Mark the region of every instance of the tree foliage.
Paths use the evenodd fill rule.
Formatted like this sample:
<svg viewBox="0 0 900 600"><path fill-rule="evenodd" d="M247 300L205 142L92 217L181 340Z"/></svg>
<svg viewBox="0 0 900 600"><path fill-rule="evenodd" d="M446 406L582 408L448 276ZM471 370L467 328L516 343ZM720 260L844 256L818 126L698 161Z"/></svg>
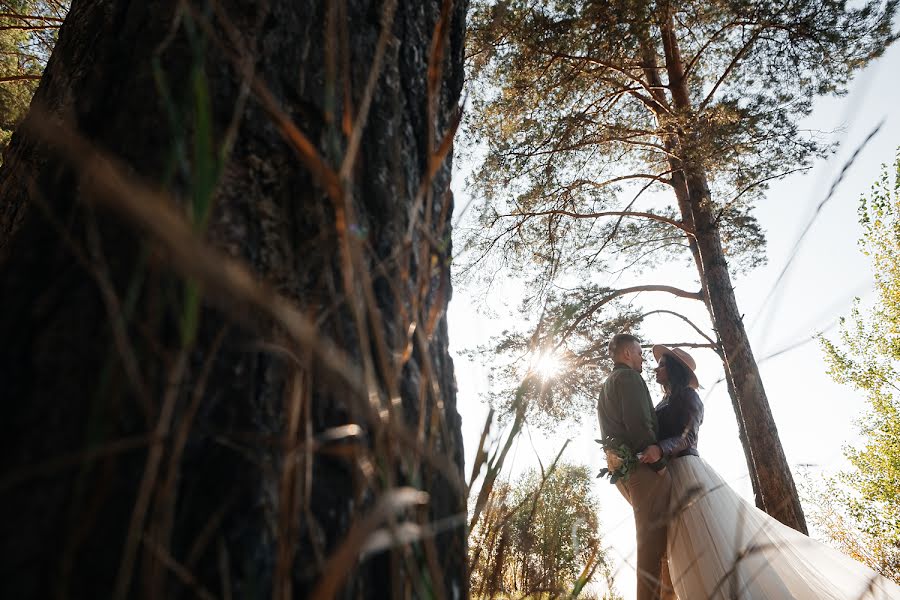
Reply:
<svg viewBox="0 0 900 600"><path fill-rule="evenodd" d="M494 274L499 269L513 269L531 284L522 311L533 317L542 311L564 312L583 300L560 302L553 285L581 284L573 297L593 289L594 301L608 293L610 280L626 271L631 277L661 263L698 263L690 208L684 195L686 172L701 172L709 182L715 231L733 268L748 270L764 261L764 235L751 210L771 180L808 166L829 147L799 125L817 94L843 94L853 73L883 52L894 37L891 28L897 2L869 2L851 7L833 0L779 2L734 0L679 3L625 0L611 2L583 1L482 0L474 3L468 54L473 106L466 128L482 159L470 186L480 201L467 240L471 272ZM622 321L625 316L609 309L605 318ZM670 67L680 64L680 76Z"/></svg>
<svg viewBox="0 0 900 600"><path fill-rule="evenodd" d="M69 0L3 0L0 4L0 79L0 154L7 145L14 129L25 115L55 41L57 32L68 9Z"/></svg>
<svg viewBox="0 0 900 600"><path fill-rule="evenodd" d="M616 296L615 290L601 289L595 285L584 285L564 290L554 290L548 293L539 323L530 335L519 329L506 330L490 343L469 352L474 361L478 355L489 357L493 364L486 400L501 415L511 415L521 410L523 419L544 429L551 429L561 423L574 422L586 414L593 414L599 387L611 367L607 357L607 340L619 331L633 327L640 319L640 313L623 305Z"/></svg>
<svg viewBox="0 0 900 600"><path fill-rule="evenodd" d="M855 545L867 551L857 553L863 560L886 576L900 581L900 250L900 249L900 151L892 166L885 165L881 177L860 203L859 219L864 231L859 245L872 262L875 284L875 295L870 306L857 299L848 318L842 318L838 340L821 339L830 373L837 382L850 385L866 394L869 406L858 426L864 441L861 448L846 448L845 454L852 467L830 483L832 495L847 516L843 519L860 529L867 542ZM829 520L828 531L837 541L857 539L841 532L853 528L841 525L841 518Z"/></svg>
<svg viewBox="0 0 900 600"><path fill-rule="evenodd" d="M598 517L599 503L591 488L592 477L587 466L561 463L544 477L538 470L531 470L514 483L498 482L494 487L483 517L470 539L469 548L473 595L487 597L506 593L513 597L546 594L554 597L580 591L598 568L608 577L606 558L600 546Z"/></svg>
<svg viewBox="0 0 900 600"><path fill-rule="evenodd" d="M892 39L891 22L896 3L868 2L856 9L834 0L780 2L735 0L678 3L624 0L614 2L503 0L474 3L469 55L475 100L469 126L474 138L486 144L486 156L474 180L482 199L481 224L488 226L489 236L498 236L512 217L524 225L504 235L502 249L521 259L545 258L545 269L563 264L593 270L604 265L597 251L610 236L608 249L635 255L648 249L642 245L628 247L638 235L644 241L681 232L654 218L627 227L615 220L581 219L558 211L587 215L635 203L622 194L631 182L639 189L666 190L672 183L672 154L682 162L701 166L713 183L723 238L733 260L748 268L760 263L763 235L749 211L771 178L809 165L810 160L827 149L817 137L801 129L797 122L809 114L814 95L843 92L853 72L881 53ZM671 96L674 92L657 57L667 53L658 25L672 18L686 73L684 77L692 110L682 110ZM655 210L659 216L675 218L678 207L664 206ZM679 148L666 144L670 133L679 136Z"/></svg>

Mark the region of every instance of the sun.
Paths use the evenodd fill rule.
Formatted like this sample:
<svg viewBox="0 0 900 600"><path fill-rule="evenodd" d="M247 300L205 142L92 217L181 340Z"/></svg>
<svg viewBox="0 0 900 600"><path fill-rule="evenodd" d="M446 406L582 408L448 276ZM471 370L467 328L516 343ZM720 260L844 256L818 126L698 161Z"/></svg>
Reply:
<svg viewBox="0 0 900 600"><path fill-rule="evenodd" d="M539 376L541 380L545 381L549 380L563 372L564 362L556 353L546 351L533 355L529 365L529 370Z"/></svg>

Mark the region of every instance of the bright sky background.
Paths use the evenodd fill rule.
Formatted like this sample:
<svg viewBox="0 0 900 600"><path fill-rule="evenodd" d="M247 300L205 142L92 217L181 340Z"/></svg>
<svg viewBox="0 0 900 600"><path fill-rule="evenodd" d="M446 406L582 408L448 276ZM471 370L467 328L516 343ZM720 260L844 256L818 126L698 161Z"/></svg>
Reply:
<svg viewBox="0 0 900 600"><path fill-rule="evenodd" d="M882 163L892 162L900 140L900 44L895 44L884 57L859 74L846 97L819 99L806 127L828 132L842 145L836 154L805 174L792 176L773 184L755 212L768 237L768 264L735 280L737 299L742 310L785 452L797 478L797 467L805 464L810 473L833 472L844 464L842 446L859 439L853 423L865 408L864 397L850 388L836 385L826 373L819 344L812 339L821 330L834 337L838 318L848 314L854 296L867 296L874 286L869 262L856 245L861 232L857 219L858 200L879 176ZM481 315L471 293L457 285L449 310L450 341L458 386L458 408L462 417L467 478L488 410L479 395L487 388L489 366L470 362L461 351L485 343L510 324L518 297L506 297L500 288L488 300L493 316ZM706 410L699 443L700 453L730 484L752 502L752 494L732 408L724 383L714 384L723 376L721 364L711 350L694 350ZM563 459L588 464L595 472L602 467L594 438L600 437L594 411L587 413L578 428L549 437L533 429L521 435L504 473L513 477L537 464L538 455L546 466L568 437L572 440ZM634 598L634 531L630 507L605 479L594 484L601 502L601 531L617 568L616 586L626 599ZM883 119L881 130L860 153L827 204L823 206L779 288L761 315L763 304L803 230L812 219L849 157ZM641 328L646 341L667 343L699 341L698 336L664 318L655 318ZM656 282L696 289L694 268L680 264L657 271ZM671 299L672 309L696 316L695 322L706 325L705 309L691 307L692 300ZM470 199L458 174L454 183L457 211ZM652 382L650 359L645 374L657 402L660 388ZM459 164L457 172L466 173L471 165ZM766 358L799 343L794 349Z"/></svg>

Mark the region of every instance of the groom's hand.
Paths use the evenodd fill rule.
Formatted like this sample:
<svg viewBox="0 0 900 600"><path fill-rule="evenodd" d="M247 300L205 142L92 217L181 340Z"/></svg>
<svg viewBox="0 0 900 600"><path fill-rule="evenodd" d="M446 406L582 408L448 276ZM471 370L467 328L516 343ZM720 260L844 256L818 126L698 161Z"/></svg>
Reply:
<svg viewBox="0 0 900 600"><path fill-rule="evenodd" d="M661 449L658 445L654 444L644 449L640 455L639 461L645 464L650 464L658 462L662 457L662 453Z"/></svg>

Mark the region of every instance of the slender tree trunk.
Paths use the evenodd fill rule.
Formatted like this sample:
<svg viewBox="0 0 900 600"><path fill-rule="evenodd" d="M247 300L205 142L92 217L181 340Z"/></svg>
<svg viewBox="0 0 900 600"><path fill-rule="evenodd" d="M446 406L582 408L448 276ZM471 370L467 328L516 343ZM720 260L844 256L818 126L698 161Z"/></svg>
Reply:
<svg viewBox="0 0 900 600"><path fill-rule="evenodd" d="M773 517L803 533L807 533L806 522L789 466L782 447L758 369L735 297L711 206L708 187L701 175L690 175L688 179L697 239L703 261L702 281L710 303L712 319L724 352L725 368L733 384L739 410L738 419L742 422L749 442L746 447L748 467L756 480L757 505Z"/></svg>
<svg viewBox="0 0 900 600"><path fill-rule="evenodd" d="M779 437L733 290L706 177L701 167L691 162L691 139L678 135L678 149L683 158L680 166L687 197L678 196L683 222L692 224L701 265L699 272L712 322L722 346L723 362L732 397L750 475L758 506L783 523L807 534L807 528L799 498ZM689 92L671 13L667 5L661 10L660 28L673 107L678 118L686 118L692 111Z"/></svg>
<svg viewBox="0 0 900 600"><path fill-rule="evenodd" d="M74 0L28 118L6 152L0 176L0 370L4 400L0 486L0 545L6 566L0 585L3 598L185 598L193 596L303 598L334 583L341 598L428 596L460 599L467 595L462 443L445 317L449 288L450 142L462 80L465 2L248 0ZM222 273L188 269L194 257L153 223L136 229L137 213L111 191L123 180L144 208L162 189L172 202L152 204L153 214L180 215L207 244L196 251L220 257ZM401 520L416 527L417 541L359 558L362 543ZM284 298L315 326L315 337L299 339L276 316ZM223 282L243 264L260 282L246 298ZM426 505L393 499L390 490L409 486L428 492ZM355 131L363 132L352 160Z"/></svg>
<svg viewBox="0 0 900 600"><path fill-rule="evenodd" d="M748 462L748 470L754 495L758 499L760 495L759 473L752 462L752 448L748 436L739 398L724 354L721 336L716 330L717 352L722 359L728 391L736 417L739 439ZM669 162L673 171L671 178L671 184L674 190L682 217L682 222L692 231L696 231L696 225L694 221L691 199L682 163L677 158L671 157ZM687 240L698 274L704 274L703 261L696 235L688 235ZM714 314L708 291L704 288L703 300L712 319ZM667 143L667 149L674 154L678 147L678 140L670 139Z"/></svg>
<svg viewBox="0 0 900 600"><path fill-rule="evenodd" d="M669 135L664 138L664 146L669 155L670 172L669 183L675 193L683 224L691 231L695 230L691 200L682 162L677 156L680 144L677 136ZM718 353L722 359L729 393L735 413L738 426L739 438L748 461L748 469L755 497L760 498L760 487L758 473L751 460L752 452L736 390L722 350L722 343L717 332ZM642 46L642 60L645 67L644 72L653 94L654 100L663 108L670 108L664 90L666 88L660 76L656 52L649 37ZM674 64L681 64L674 38L669 38L664 47L668 48L671 56L667 58L667 66L673 65L669 75L677 80L681 79ZM703 262L696 237L688 234L687 242L696 268L702 279ZM673 98L676 102L689 103L687 92L682 84L678 98ZM703 300L712 319L713 310L708 293L703 293ZM661 110L655 114L659 125L666 121L667 115ZM662 28L668 33L670 29Z"/></svg>
<svg viewBox="0 0 900 600"><path fill-rule="evenodd" d="M716 329L716 340L718 344L716 351L722 359L728 391L736 417L739 439L748 462L748 472L755 498L760 498L760 488L759 473L752 460L753 453L739 399L723 349L722 337ZM692 203L683 168L679 160L673 158L669 160L673 168L672 183L678 202L684 224L692 231L696 231L696 225L694 221ZM696 236L687 236L689 245L696 268L703 282L702 275L705 271L702 257ZM714 315L714 311L709 291L704 285L703 299L712 320ZM677 147L677 143L672 145L673 150Z"/></svg>

